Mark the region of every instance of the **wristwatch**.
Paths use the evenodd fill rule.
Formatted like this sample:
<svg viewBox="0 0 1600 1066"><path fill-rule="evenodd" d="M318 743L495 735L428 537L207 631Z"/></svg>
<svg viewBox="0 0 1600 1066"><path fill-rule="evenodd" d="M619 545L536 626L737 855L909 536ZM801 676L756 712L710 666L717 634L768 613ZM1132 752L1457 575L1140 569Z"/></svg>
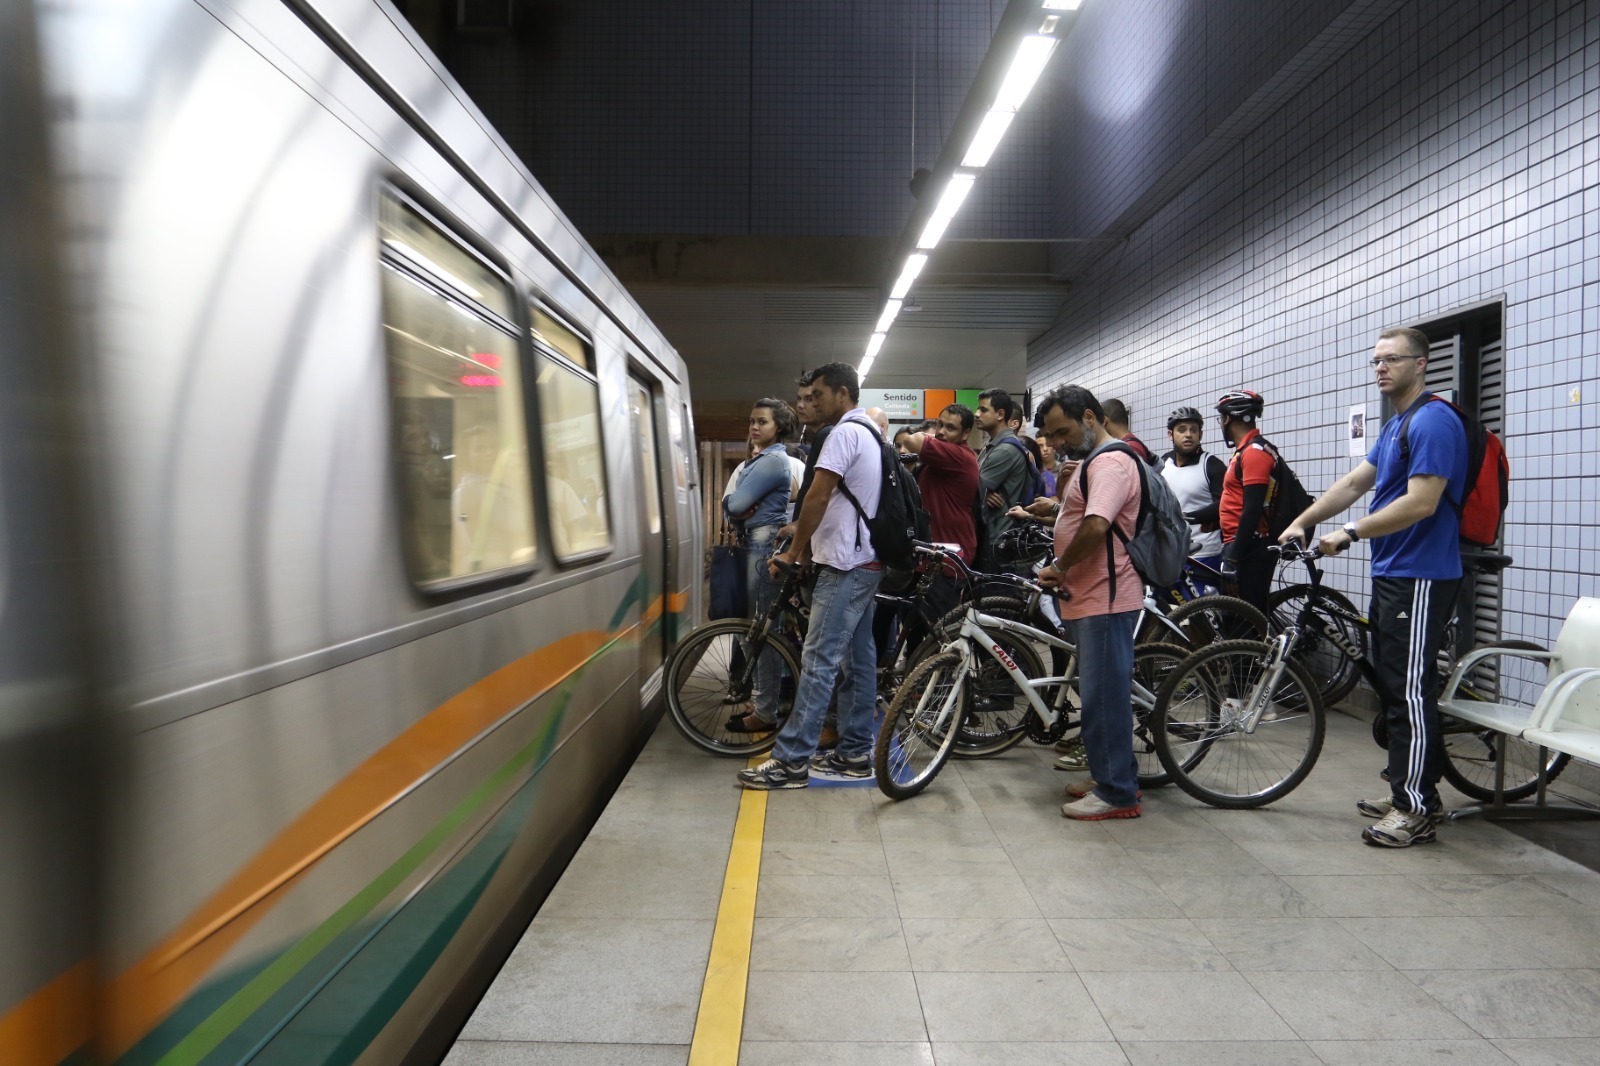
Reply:
<svg viewBox="0 0 1600 1066"><path fill-rule="evenodd" d="M1356 528L1356 523L1353 521L1345 523L1342 527L1342 531L1346 533L1352 544L1361 539Z"/></svg>

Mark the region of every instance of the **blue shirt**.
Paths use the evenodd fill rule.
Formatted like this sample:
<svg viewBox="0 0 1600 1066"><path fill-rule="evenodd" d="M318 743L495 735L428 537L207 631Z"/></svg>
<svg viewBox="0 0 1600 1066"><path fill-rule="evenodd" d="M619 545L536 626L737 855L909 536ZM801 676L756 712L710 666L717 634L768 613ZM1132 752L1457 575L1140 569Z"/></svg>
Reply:
<svg viewBox="0 0 1600 1066"><path fill-rule="evenodd" d="M725 500L725 510L730 517L740 515L756 506L756 512L742 523L745 530L769 526L781 526L787 522L792 469L783 445L776 442L746 463L734 490Z"/></svg>
<svg viewBox="0 0 1600 1066"><path fill-rule="evenodd" d="M1456 507L1464 498L1467 486L1467 438L1461 419L1445 402L1431 402L1426 392L1414 403L1420 406L1411 417L1408 430L1409 462L1402 463L1400 436L1403 412L1385 422L1367 459L1378 469L1370 513L1375 513L1407 493L1409 477L1435 476L1448 478L1445 491L1434 514L1398 532L1372 538L1373 576L1449 580L1462 577L1459 543L1459 522Z"/></svg>

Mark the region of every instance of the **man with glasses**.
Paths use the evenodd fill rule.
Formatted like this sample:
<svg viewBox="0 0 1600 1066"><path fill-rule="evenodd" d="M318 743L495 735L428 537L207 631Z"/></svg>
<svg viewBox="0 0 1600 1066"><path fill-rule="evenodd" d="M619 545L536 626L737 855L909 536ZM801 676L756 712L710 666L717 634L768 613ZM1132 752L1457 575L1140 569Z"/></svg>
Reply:
<svg viewBox="0 0 1600 1066"><path fill-rule="evenodd" d="M1448 404L1434 404L1424 388L1429 346L1426 336L1415 329L1393 328L1382 331L1371 362L1380 393L1391 401L1394 411L1366 458L1295 519L1279 540L1306 543L1318 523L1342 513L1370 490L1376 490L1368 514L1319 539L1321 554L1335 556L1361 540L1371 539L1373 659L1380 683L1379 698L1388 726L1390 796L1356 802L1359 813L1378 820L1362 832L1363 840L1374 846L1401 847L1433 841L1442 805L1436 788L1442 759L1435 664L1445 626L1454 609L1461 575L1458 507L1467 490L1468 445L1464 425Z"/></svg>

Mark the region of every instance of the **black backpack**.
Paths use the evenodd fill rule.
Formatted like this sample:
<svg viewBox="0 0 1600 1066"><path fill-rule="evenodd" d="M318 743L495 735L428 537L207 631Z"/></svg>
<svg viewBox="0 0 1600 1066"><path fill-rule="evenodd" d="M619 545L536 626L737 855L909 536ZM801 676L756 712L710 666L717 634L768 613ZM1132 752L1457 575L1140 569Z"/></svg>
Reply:
<svg viewBox="0 0 1600 1066"><path fill-rule="evenodd" d="M903 467L894 448L878 435L876 429L856 420L838 422L837 428L852 423L873 434L880 448L882 477L877 513L869 517L841 477L838 488L856 510L867 530L878 561L888 570L909 573L916 565L914 541L928 541L931 528L929 514L923 509L919 488L913 475Z"/></svg>
<svg viewBox="0 0 1600 1066"><path fill-rule="evenodd" d="M1250 445L1260 447L1274 459L1274 465L1265 508L1269 538L1274 543L1295 519L1311 506L1313 499L1274 445L1259 435ZM1232 465L1236 479L1243 487L1242 460L1236 459Z"/></svg>

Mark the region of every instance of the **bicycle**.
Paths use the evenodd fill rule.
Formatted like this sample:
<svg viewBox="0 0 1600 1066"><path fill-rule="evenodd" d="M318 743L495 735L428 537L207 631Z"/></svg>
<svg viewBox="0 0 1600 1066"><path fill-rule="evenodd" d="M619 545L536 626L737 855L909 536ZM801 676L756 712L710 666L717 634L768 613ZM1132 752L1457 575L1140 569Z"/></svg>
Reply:
<svg viewBox="0 0 1600 1066"><path fill-rule="evenodd" d="M1308 669L1325 698L1329 690L1346 694L1361 677L1378 692L1382 689L1370 660L1370 621L1343 595L1323 585L1315 548L1278 553L1287 561L1304 560L1312 580L1280 590L1273 598L1281 605L1274 618L1276 628L1295 627L1300 631L1296 658ZM1497 750L1495 733L1441 714L1442 778L1464 795L1485 802L1493 799ZM1539 761L1536 747L1508 737L1506 795L1508 801L1531 796L1537 787ZM1471 678L1464 678L1456 698L1497 702L1503 679L1495 665L1486 662ZM1440 683L1448 677L1466 641L1454 620L1447 626L1438 667ZM1462 553L1464 569L1473 573L1498 573L1514 561L1508 556L1490 553ZM1571 757L1551 752L1546 761L1548 780L1560 775ZM1387 722L1380 712L1373 722L1374 741L1387 750ZM1542 650L1536 645L1523 641L1493 642L1482 647L1512 650ZM1543 686L1538 679L1525 679L1534 693Z"/></svg>
<svg viewBox="0 0 1600 1066"><path fill-rule="evenodd" d="M722 619L697 628L674 651L664 670L666 702L672 723L691 744L711 754L745 758L770 750L791 707L801 670L801 656L807 625L807 568L780 565L783 577L767 613L752 619ZM892 639L879 655L877 688L885 704L897 689L906 669L936 646L955 610L942 619L933 615L928 592L945 568L931 562L918 566L916 584L907 595L877 592L874 605L891 607L897 612ZM752 731L745 723L753 710L759 655L777 656L775 720L769 728ZM959 596L970 597L976 588L1014 592L1017 579L1008 575L986 575L962 567ZM963 754L994 754L993 738L977 728L981 715L972 716L973 734L963 739ZM994 610L1021 612L1023 599L985 600ZM931 635L906 657L910 638L923 631Z"/></svg>
<svg viewBox="0 0 1600 1066"><path fill-rule="evenodd" d="M891 702L874 749L874 766L879 789L896 800L909 798L925 790L954 751L975 688L987 682L991 696L996 696L991 678L1004 677L1007 699L1023 698L1024 707L1011 730L1018 740L1024 734L1038 743L1049 744L1059 739L1071 722L1068 700L1076 674L1075 670L1047 676L1034 646L1042 645L1065 653L1068 662L1076 662L1076 648L1061 636L1014 619L987 614L979 606L967 606L955 637L911 668ZM1140 784L1150 788L1165 782L1165 770L1159 770L1153 742L1137 743L1155 705L1155 694L1139 677L1159 677L1185 659L1188 649L1153 644L1136 653L1133 700L1136 711L1136 754L1140 755ZM1043 596L1045 589L1033 584L1033 597ZM919 551L935 553L931 546L919 546ZM1049 693L1049 700L1040 698L1041 689Z"/></svg>

